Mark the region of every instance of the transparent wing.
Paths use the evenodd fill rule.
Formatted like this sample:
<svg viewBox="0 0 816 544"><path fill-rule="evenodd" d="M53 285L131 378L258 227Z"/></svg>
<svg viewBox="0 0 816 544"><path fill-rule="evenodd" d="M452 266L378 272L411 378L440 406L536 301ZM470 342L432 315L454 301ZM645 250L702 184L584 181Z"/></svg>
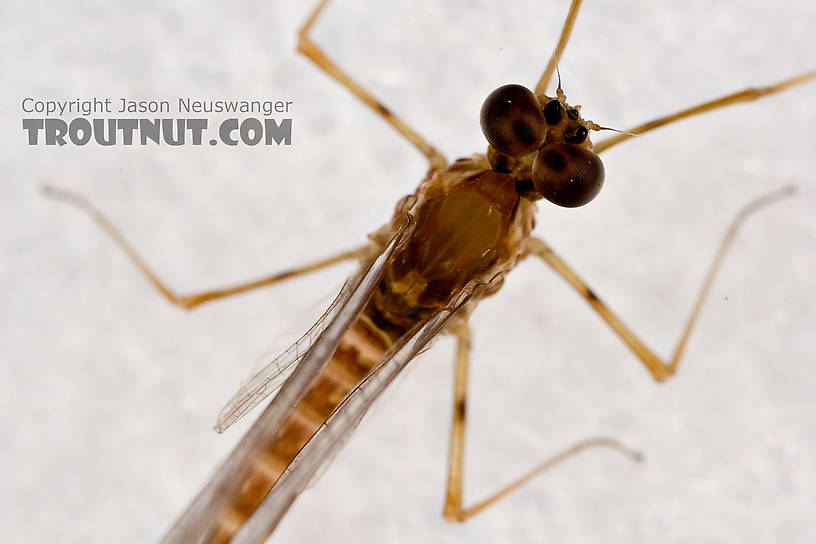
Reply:
<svg viewBox="0 0 816 544"><path fill-rule="evenodd" d="M473 282L468 284L443 308L420 324L410 333L406 334L369 376L346 396L343 402L303 448L253 514L232 539L232 543L256 543L265 541L296 498L309 483L323 464L333 457L357 426L374 401L407 364L441 331L455 313L464 306L478 288L485 282Z"/></svg>
<svg viewBox="0 0 816 544"><path fill-rule="evenodd" d="M230 500L239 495L241 487L253 471L249 458L259 450L266 447L277 434L296 404L322 373L339 344L343 335L358 316L382 276L384 270L398 248L410 233L414 223L410 214L382 251L364 271L345 288L349 290L347 297L341 294L330 319L284 383L279 392L229 456L177 521L162 542L185 544L203 541L213 523L219 520Z"/></svg>
<svg viewBox="0 0 816 544"><path fill-rule="evenodd" d="M246 381L222 409L219 413L214 428L216 432L221 433L281 387L291 372L303 358L310 348L332 321L348 299L356 286L355 277L346 281L338 295L325 312L311 328L292 345Z"/></svg>

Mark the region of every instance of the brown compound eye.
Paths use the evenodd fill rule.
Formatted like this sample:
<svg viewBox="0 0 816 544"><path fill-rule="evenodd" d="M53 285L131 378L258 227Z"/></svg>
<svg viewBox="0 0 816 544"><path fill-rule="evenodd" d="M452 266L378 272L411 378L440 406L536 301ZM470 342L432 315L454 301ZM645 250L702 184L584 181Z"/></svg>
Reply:
<svg viewBox="0 0 816 544"><path fill-rule="evenodd" d="M543 147L535 158L532 169L532 180L537 192L552 203L565 207L579 207L591 201L599 192L603 184L605 173L603 163L597 154L583 147L567 143L555 143Z"/></svg>
<svg viewBox="0 0 816 544"><path fill-rule="evenodd" d="M480 120L482 130L489 144L498 151L513 157L521 156L535 151L543 142L546 136L546 124L542 110L536 97L529 89L517 84L510 84L498 88L487 97L482 106Z"/></svg>

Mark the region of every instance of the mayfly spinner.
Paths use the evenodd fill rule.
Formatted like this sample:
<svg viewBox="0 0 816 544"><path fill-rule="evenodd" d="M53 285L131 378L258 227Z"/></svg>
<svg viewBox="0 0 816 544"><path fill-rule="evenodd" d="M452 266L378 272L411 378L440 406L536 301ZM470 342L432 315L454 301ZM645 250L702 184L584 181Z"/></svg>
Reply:
<svg viewBox="0 0 816 544"><path fill-rule="evenodd" d="M465 507L462 494L469 343L468 319L480 300L497 293L507 272L529 256L538 257L566 280L631 349L658 382L674 375L692 330L719 267L740 225L751 213L793 192L788 186L749 203L733 220L714 258L673 354L665 361L654 354L543 240L532 235L537 201L544 200L564 208L587 205L601 191L606 173L599 154L627 139L684 118L778 92L816 78L816 70L765 87L745 89L625 130L594 144L589 134L606 129L584 117L581 107L569 102L560 80L553 95L546 92L571 33L581 1L572 0L557 46L533 90L517 84L503 85L488 95L481 109L481 128L489 145L486 152L450 163L415 131L333 63L310 37L310 31L329 0L320 1L298 34L298 50L369 106L428 158L429 171L416 190L398 203L391 221L369 236L369 244L289 271L242 284L184 296L178 295L165 285L109 221L82 197L59 189L48 189L49 195L73 203L91 215L167 300L185 309L352 259L359 260L362 272L350 279L325 314L301 339L252 378L225 407L215 427L221 432L276 390L276 396L166 536L165 542L260 542L266 539L320 467L338 451L378 396L396 376L439 332L453 334L458 342L453 414L444 515L451 521L464 521L567 457L591 447L607 447L637 461L640 455L612 438L590 438L569 447L479 503Z"/></svg>

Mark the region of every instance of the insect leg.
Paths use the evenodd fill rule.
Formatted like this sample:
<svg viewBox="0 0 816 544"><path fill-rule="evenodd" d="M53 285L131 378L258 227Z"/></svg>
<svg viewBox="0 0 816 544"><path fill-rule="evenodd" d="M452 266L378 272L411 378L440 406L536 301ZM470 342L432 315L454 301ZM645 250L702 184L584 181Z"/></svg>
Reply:
<svg viewBox="0 0 816 544"><path fill-rule="evenodd" d="M641 460L641 455L613 439L602 437L591 438L583 440L544 461L522 476L481 501L467 508L463 508L463 476L466 410L467 380L469 363L470 333L467 325L462 325L454 330L458 340L455 373L453 422L451 430L448 466L448 475L446 497L443 513L444 517L450 521L462 522L480 512L542 473L570 457L589 448L598 447L606 447L617 451L635 461Z"/></svg>
<svg viewBox="0 0 816 544"><path fill-rule="evenodd" d="M365 246L341 253L272 275L224 287L186 295L177 294L158 278L157 274L153 271L113 224L83 196L67 190L46 186L44 192L46 196L72 204L90 216L126 255L163 297L171 303L185 309L191 309L205 302L230 296L273 284L292 277L324 268L342 261L359 258L368 247Z"/></svg>
<svg viewBox="0 0 816 544"><path fill-rule="evenodd" d="M536 95L543 94L559 62L571 34L582 0L572 0L568 14L563 26L560 37L555 49L552 54L547 65L536 86L535 91Z"/></svg>
<svg viewBox="0 0 816 544"><path fill-rule="evenodd" d="M454 406L449 445L447 489L443 514L447 519L456 520L462 515L463 493L462 487L463 477L467 392L469 361L469 354L471 343L470 328L464 323L456 332L457 338L457 349L454 376Z"/></svg>
<svg viewBox="0 0 816 544"><path fill-rule="evenodd" d="M741 210L732 221L721 242L694 303L691 313L683 329L679 340L669 361L665 362L652 352L586 284L543 240L533 237L528 240L528 248L531 253L541 258L579 292L590 305L612 328L641 360L651 373L656 381L664 381L675 373L694 325L715 277L742 223L754 212L782 198L792 195L795 191L794 187L787 186L752 201Z"/></svg>
<svg viewBox="0 0 816 544"><path fill-rule="evenodd" d="M447 164L446 158L432 146L420 135L344 72L331 60L327 57L321 48L312 41L309 33L323 9L328 4L328 0L321 0L311 13L298 33L297 51L303 54L311 60L322 70L346 88L359 99L381 116L421 152L427 157L431 169L437 169L444 168Z"/></svg>
<svg viewBox="0 0 816 544"><path fill-rule="evenodd" d="M738 103L752 101L764 96L777 93L797 85L816 79L816 70L792 77L769 86L756 88L748 88L686 109L648 122L629 129L624 132L603 140L593 145L593 150L598 153L632 137L669 124L682 119Z"/></svg>

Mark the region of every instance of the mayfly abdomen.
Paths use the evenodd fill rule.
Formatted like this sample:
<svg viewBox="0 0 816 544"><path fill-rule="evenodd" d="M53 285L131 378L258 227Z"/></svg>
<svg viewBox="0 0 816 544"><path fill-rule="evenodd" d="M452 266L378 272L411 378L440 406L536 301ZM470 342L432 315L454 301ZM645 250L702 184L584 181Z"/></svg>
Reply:
<svg viewBox="0 0 816 544"><path fill-rule="evenodd" d="M240 494L229 501L230 505L218 521L214 523L207 541L215 543L228 542L245 521L255 510L296 455L343 400L350 391L365 378L393 343L392 337L380 329L374 322L381 319L373 304L368 304L364 312L344 335L340 345L323 372L308 392L294 408L275 439L265 448L260 449L250 457L253 470L240 488Z"/></svg>

